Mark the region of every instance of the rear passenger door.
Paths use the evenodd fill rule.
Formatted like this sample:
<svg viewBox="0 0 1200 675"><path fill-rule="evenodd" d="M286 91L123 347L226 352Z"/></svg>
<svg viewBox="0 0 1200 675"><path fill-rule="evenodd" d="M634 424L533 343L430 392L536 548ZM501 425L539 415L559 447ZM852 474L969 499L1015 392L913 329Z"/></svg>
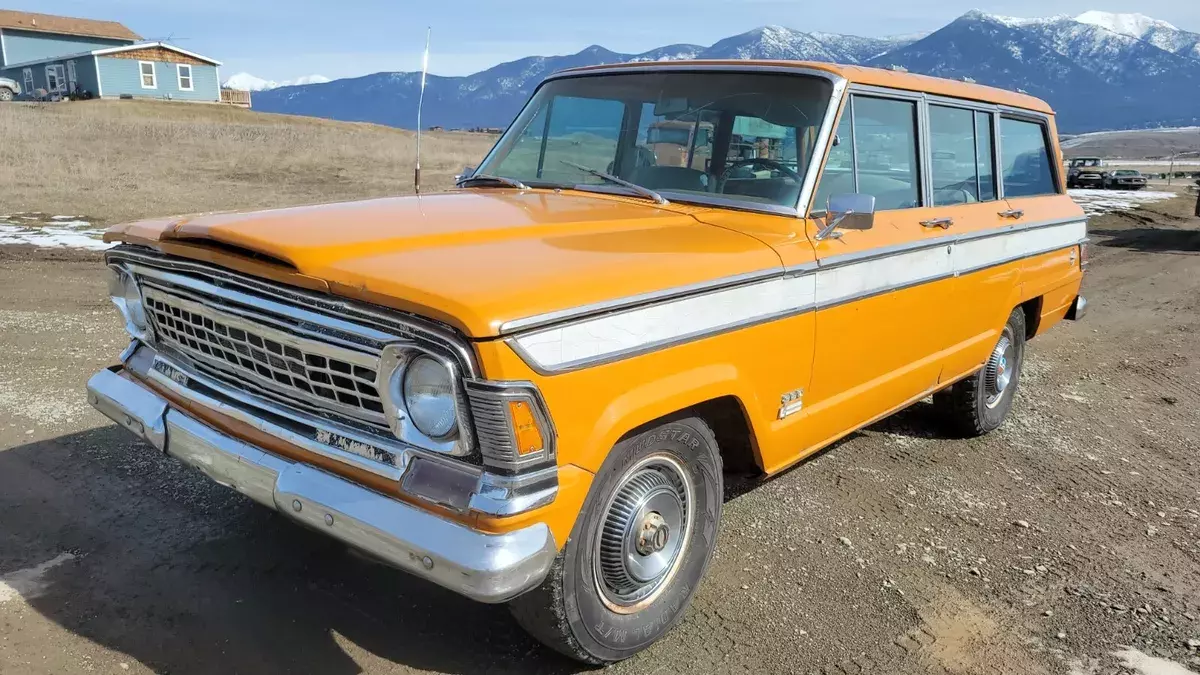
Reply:
<svg viewBox="0 0 1200 675"><path fill-rule="evenodd" d="M946 310L956 318L946 324L948 344L939 381L948 382L974 371L994 345L1000 328L1010 308L1001 309L1008 301L1017 282L1015 266L983 267L995 261L990 253L1002 250L1001 239L988 239L1013 222L1005 214L1009 209L1008 204L1000 199L997 154L997 109L993 106L930 97L927 102L930 157L931 199L935 209L937 227L953 240L952 263L956 276L951 306Z"/></svg>
<svg viewBox="0 0 1200 675"><path fill-rule="evenodd" d="M835 146L829 152L810 212L822 212L807 225L817 258L815 361L810 388L804 395L806 415L805 430L813 443L824 443L885 413L935 387L941 368L941 358L952 313L947 311L953 289L945 231L927 224L940 215L930 204L924 173L926 152L921 95L871 89L852 94L842 108ZM877 209L872 230L841 230L840 237L817 240L816 236L829 196L848 193L874 195Z"/></svg>

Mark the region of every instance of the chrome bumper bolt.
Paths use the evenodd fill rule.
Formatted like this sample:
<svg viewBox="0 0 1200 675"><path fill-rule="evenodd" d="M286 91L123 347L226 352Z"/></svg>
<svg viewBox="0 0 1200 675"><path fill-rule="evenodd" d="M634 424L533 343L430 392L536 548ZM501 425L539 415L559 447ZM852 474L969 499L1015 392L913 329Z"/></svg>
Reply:
<svg viewBox="0 0 1200 675"><path fill-rule="evenodd" d="M334 523L334 517L330 514L325 514L324 519L326 525L331 527Z"/></svg>
<svg viewBox="0 0 1200 675"><path fill-rule="evenodd" d="M302 509L302 503L298 500L293 500L292 507L295 512L300 512Z"/></svg>

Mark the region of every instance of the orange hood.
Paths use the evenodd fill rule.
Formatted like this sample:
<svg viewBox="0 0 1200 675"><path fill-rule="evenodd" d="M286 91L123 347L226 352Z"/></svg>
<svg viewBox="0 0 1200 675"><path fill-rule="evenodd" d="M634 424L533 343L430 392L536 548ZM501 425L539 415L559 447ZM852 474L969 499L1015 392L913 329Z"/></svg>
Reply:
<svg viewBox="0 0 1200 675"><path fill-rule="evenodd" d="M144 221L111 228L105 240L170 246L172 253L207 258L214 243L224 251L242 249L287 263L300 274L324 281L332 293L419 314L450 324L473 338L495 337L504 322L573 307L780 266L780 259L768 246L747 235L701 223L689 214L701 209L675 205L663 207L624 198L544 191L489 190L394 198L246 213L220 214Z"/></svg>

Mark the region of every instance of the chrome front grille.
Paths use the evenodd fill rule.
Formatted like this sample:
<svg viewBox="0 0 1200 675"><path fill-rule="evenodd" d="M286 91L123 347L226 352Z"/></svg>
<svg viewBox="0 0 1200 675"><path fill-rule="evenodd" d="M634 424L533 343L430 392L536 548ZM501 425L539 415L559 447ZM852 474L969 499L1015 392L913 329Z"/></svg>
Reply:
<svg viewBox="0 0 1200 675"><path fill-rule="evenodd" d="M304 338L268 325L267 318L247 315L242 308L230 307L225 311L205 302L143 283L142 290L148 315L160 341L191 359L197 368L212 376L253 392L317 413L331 411L383 430L389 429L376 383L379 355Z"/></svg>

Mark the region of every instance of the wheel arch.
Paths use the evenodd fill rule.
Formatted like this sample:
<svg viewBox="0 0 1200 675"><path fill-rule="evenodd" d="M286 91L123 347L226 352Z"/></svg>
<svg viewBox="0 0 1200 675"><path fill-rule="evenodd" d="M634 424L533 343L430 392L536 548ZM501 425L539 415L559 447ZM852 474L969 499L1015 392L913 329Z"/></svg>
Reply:
<svg viewBox="0 0 1200 675"><path fill-rule="evenodd" d="M705 366L636 387L610 403L599 417L600 423L585 446L573 459L572 463L594 473L598 471L612 448L622 440L672 419L695 416L705 421L713 431L718 443L718 449L727 467L753 472L761 470L762 464L753 417L749 412L757 400L753 392L743 389L745 380L737 376L737 369L728 363Z"/></svg>

